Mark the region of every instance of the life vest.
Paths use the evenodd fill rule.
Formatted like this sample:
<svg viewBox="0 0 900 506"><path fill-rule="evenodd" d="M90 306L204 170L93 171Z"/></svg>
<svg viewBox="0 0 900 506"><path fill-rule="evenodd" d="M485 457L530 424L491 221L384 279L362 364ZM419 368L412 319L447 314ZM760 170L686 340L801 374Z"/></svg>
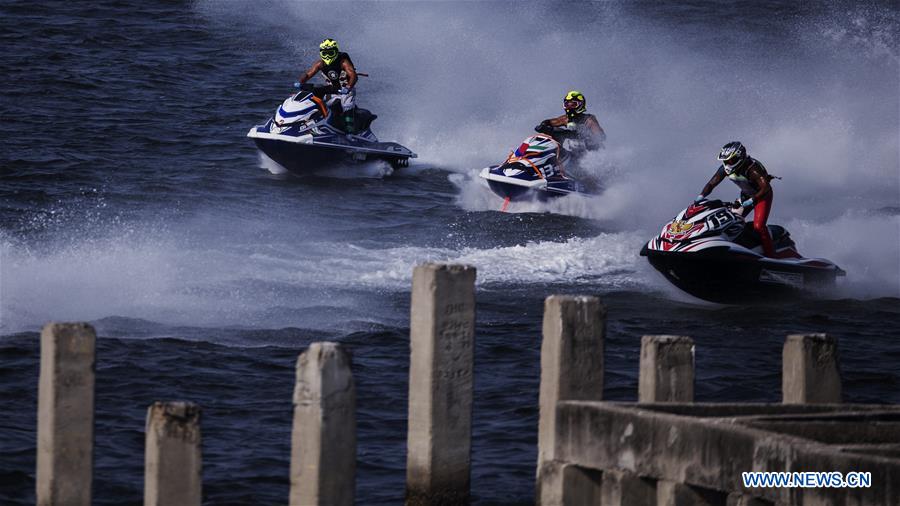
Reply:
<svg viewBox="0 0 900 506"><path fill-rule="evenodd" d="M591 150L598 149L606 137L594 131L588 123L589 120L593 120L593 123L598 124L596 117L588 113L581 113L570 116L567 118L570 126L574 126L574 131L577 137L576 138L584 143L586 149Z"/></svg>
<svg viewBox="0 0 900 506"><path fill-rule="evenodd" d="M754 181L748 177L751 171L757 171L768 183L775 177L770 175L762 163L755 159L748 157L748 159L729 174L726 171L726 176L740 188L742 195L755 195L760 189ZM722 169L724 172L724 165Z"/></svg>
<svg viewBox="0 0 900 506"><path fill-rule="evenodd" d="M347 53L340 52L335 60L330 64L323 64L321 71L322 73L332 86L336 89L346 85L348 80L347 72L343 70L343 62L346 61L353 65L352 61Z"/></svg>

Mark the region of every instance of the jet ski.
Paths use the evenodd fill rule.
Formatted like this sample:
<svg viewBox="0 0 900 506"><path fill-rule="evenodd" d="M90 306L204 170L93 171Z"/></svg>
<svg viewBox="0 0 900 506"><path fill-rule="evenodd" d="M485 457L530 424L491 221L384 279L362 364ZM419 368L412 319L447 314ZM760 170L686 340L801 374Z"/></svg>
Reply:
<svg viewBox="0 0 900 506"><path fill-rule="evenodd" d="M354 113L355 133L349 134L337 126L342 124L342 111L339 96L329 94L330 86L305 84L300 87L300 91L287 98L278 108L273 116L263 124L252 127L246 136L253 139L259 149L270 158L293 173L304 174L348 163L376 160L384 160L396 168L407 166L410 158L417 158L416 154L402 145L392 142L380 142L369 127L377 117L368 110L357 107Z"/></svg>
<svg viewBox="0 0 900 506"><path fill-rule="evenodd" d="M511 152L503 163L482 169L479 176L485 179L493 192L505 200L502 209L506 209L510 201L529 200L535 198L540 201L575 194L585 194L589 191L581 182L565 174L562 162L573 159L562 148L562 144L553 136L546 133L539 133L527 137L518 148Z"/></svg>
<svg viewBox="0 0 900 506"><path fill-rule="evenodd" d="M847 274L831 261L819 258L805 258L800 255L787 230L777 225L767 225L779 258L769 258L763 255L760 237L753 227L733 205L719 200L700 200L682 211L642 248L640 255L647 257L652 266L680 289L698 298L717 303L739 303L768 301L787 296L807 295L834 285L836 277Z"/></svg>

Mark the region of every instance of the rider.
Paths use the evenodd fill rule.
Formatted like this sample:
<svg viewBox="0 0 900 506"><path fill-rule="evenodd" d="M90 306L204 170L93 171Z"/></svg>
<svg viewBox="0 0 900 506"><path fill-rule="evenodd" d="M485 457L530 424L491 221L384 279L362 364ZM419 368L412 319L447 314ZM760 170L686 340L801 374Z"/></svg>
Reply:
<svg viewBox="0 0 900 506"><path fill-rule="evenodd" d="M580 155L587 151L593 151L601 148L607 136L595 116L586 112L586 99L580 91L572 90L567 93L563 101L565 114L557 117L544 120L534 129L538 132L545 133L552 136L560 142L569 139L569 150L563 155Z"/></svg>
<svg viewBox="0 0 900 506"><path fill-rule="evenodd" d="M330 93L339 95L343 112L344 130L348 133L354 133L355 129L354 120L355 98L356 93L354 87L358 79L357 73L350 57L347 53L340 52L337 41L326 37L319 46L320 57L299 79L299 83L303 84L316 75L320 70L330 85Z"/></svg>
<svg viewBox="0 0 900 506"><path fill-rule="evenodd" d="M774 177L769 175L761 162L747 155L746 149L739 141L734 141L723 146L717 158L721 163L716 172L705 186L700 194L696 197L695 202L705 199L719 183L727 177L733 181L741 190L740 201L735 201L735 207L740 206L740 212L743 217L749 214L750 210L754 209L753 227L760 237L765 256L770 257L776 257L774 246L766 224L773 203L773 192L770 182Z"/></svg>

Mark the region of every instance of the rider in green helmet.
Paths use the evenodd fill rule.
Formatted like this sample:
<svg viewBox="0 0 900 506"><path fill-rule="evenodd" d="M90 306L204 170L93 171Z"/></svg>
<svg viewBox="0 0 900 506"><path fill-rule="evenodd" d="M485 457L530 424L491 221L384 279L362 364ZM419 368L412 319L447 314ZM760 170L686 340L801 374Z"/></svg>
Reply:
<svg viewBox="0 0 900 506"><path fill-rule="evenodd" d="M347 53L340 52L337 40L326 38L319 44L319 52L320 58L298 79L301 85L321 71L331 87L331 93L340 96L340 100L343 111L344 129L349 135L355 132L354 116L355 102L355 86L358 76L352 61Z"/></svg>
<svg viewBox="0 0 900 506"><path fill-rule="evenodd" d="M557 117L544 120L535 130L541 133L545 133L554 137L562 144L564 140L569 140L567 151L576 156L585 152L602 148L606 135L595 116L586 112L586 99L580 91L572 90L565 95L563 102L565 114Z"/></svg>

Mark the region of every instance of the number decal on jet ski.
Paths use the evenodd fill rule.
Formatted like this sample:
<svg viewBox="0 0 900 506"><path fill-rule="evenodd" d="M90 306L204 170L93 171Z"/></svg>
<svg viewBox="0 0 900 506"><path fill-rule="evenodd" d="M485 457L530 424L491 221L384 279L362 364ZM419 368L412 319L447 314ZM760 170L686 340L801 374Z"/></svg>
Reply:
<svg viewBox="0 0 900 506"><path fill-rule="evenodd" d="M708 218L711 225L710 229L716 229L729 223L734 221L734 215L726 209L721 209L715 213Z"/></svg>

